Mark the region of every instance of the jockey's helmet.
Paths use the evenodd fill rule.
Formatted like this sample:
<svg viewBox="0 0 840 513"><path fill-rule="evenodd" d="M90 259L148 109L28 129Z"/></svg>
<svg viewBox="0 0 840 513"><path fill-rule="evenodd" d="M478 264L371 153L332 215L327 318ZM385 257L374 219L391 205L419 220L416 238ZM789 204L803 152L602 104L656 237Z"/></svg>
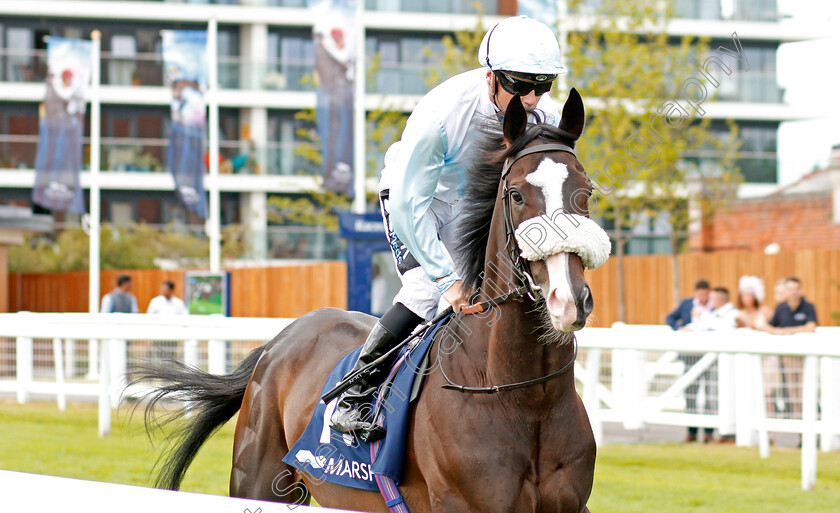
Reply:
<svg viewBox="0 0 840 513"><path fill-rule="evenodd" d="M567 73L561 62L561 54L556 36L547 25L526 16L516 16L502 20L487 31L479 47L478 58L481 65L493 71L504 71L513 72L537 82L552 80L558 75Z"/></svg>

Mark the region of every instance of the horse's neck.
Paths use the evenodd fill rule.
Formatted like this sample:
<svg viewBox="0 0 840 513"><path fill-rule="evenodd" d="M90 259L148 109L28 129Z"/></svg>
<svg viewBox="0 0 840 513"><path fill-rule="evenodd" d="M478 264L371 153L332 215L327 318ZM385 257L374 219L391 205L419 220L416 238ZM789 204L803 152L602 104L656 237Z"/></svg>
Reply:
<svg viewBox="0 0 840 513"><path fill-rule="evenodd" d="M572 357L573 347L569 345L544 344L538 340L538 335L543 329L541 316L530 299L526 298L521 301L509 301L491 309L481 315L469 315L461 318L469 334L470 343L466 344L466 358L460 363L466 378L481 379L483 383L477 384L471 382L465 384L480 386L499 385L530 380L543 376L558 369ZM513 290L522 284L506 249L503 224L499 215L493 217L485 260L484 280L479 295L482 301L493 298ZM562 379L550 384L541 389L556 389Z"/></svg>

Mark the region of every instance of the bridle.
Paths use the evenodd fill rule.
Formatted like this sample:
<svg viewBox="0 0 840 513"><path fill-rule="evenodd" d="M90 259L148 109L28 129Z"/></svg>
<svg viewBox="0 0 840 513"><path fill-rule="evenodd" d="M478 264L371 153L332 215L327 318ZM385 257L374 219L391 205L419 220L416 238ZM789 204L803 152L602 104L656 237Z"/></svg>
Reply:
<svg viewBox="0 0 840 513"><path fill-rule="evenodd" d="M522 258L515 239L515 227L513 221L508 177L511 167L519 159L530 154L554 151L568 152L577 158L575 150L570 146L558 143L544 143L525 148L505 160L501 174L503 201L503 215L505 226L506 250L522 284L514 290L482 302L471 305L462 309L461 313L467 315L482 312L506 302L527 297L534 303L540 295L541 289L534 281L529 262ZM578 347L575 340L573 357L557 371L535 379L514 383L484 387L473 387L455 384L446 374L442 365L440 365L441 374L447 383L441 388L467 393L499 393L524 388L544 383L565 373L572 367L577 357ZM566 132L562 134L574 141L578 138Z"/></svg>
<svg viewBox="0 0 840 513"><path fill-rule="evenodd" d="M522 258L515 239L515 227L513 221L508 176L511 168L518 159L531 154L553 151L561 151L570 153L577 158L575 150L569 146L557 143L546 143L525 148L505 160L501 174L503 201L503 215L505 226L506 249L513 265L523 283L522 287L527 287L527 296L534 302L540 294L541 288L536 284L532 274L529 262Z"/></svg>

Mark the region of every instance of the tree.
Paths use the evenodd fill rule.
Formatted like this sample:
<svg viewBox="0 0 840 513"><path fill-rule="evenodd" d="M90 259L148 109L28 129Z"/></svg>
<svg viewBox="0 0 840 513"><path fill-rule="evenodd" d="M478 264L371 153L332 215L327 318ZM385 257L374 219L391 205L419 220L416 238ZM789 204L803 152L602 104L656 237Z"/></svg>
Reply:
<svg viewBox="0 0 840 513"><path fill-rule="evenodd" d="M206 237L194 235L168 227L160 230L141 223L122 226L103 225L100 234L100 264L102 270L123 269L150 269L159 267L160 260L176 261L180 266L206 266L209 247ZM11 247L9 253L9 267L12 272L52 272L85 270L89 269L89 237L81 227L63 229L56 234L35 234L27 236L24 244ZM231 230L236 230L236 226L226 227L223 236L225 240L224 253L229 258L241 257L244 248L237 247Z"/></svg>
<svg viewBox="0 0 840 513"><path fill-rule="evenodd" d="M624 300L624 246L631 239L630 230L647 214L651 216L669 215L675 264L679 238L688 225L687 185L691 179L705 183L732 184L739 180L737 172L730 164L734 159L721 161L715 166L695 165L687 157L687 150L702 148L731 149L730 141L721 141L709 130L711 120L691 113L689 108L682 108L678 95L681 81L697 74L691 60L708 52L708 42L686 35L675 45L667 32L672 7L644 0L604 0L596 15L586 20L587 26L570 32L567 59L569 80L589 103L589 116L585 133L578 146L581 163L588 167L596 192L590 205L591 214L611 225L618 268L619 319L623 321L627 318ZM570 0L570 10L578 10L584 1Z"/></svg>

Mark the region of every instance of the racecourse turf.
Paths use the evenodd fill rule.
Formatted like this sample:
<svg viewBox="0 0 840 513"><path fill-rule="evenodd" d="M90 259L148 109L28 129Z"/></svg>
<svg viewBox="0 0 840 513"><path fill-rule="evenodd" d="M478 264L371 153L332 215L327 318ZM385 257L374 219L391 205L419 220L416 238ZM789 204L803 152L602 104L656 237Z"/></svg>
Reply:
<svg viewBox="0 0 840 513"><path fill-rule="evenodd" d="M773 448L769 459L761 460L757 449L715 445L645 444L641 445L609 445L599 448L594 488L589 505L593 512L649 513L653 511L726 513L839 512L840 508L840 452L819 453L818 482L816 490L800 491L800 452L795 449ZM115 411L111 437L97 437L97 410L94 404L69 404L66 412L58 411L54 403L38 402L22 405L0 400L0 468L4 469L128 484L149 486L159 444L154 448L143 429L140 409L131 419L126 408ZM232 421L222 428L202 449L186 476L183 490L224 495L227 490L234 427Z"/></svg>

